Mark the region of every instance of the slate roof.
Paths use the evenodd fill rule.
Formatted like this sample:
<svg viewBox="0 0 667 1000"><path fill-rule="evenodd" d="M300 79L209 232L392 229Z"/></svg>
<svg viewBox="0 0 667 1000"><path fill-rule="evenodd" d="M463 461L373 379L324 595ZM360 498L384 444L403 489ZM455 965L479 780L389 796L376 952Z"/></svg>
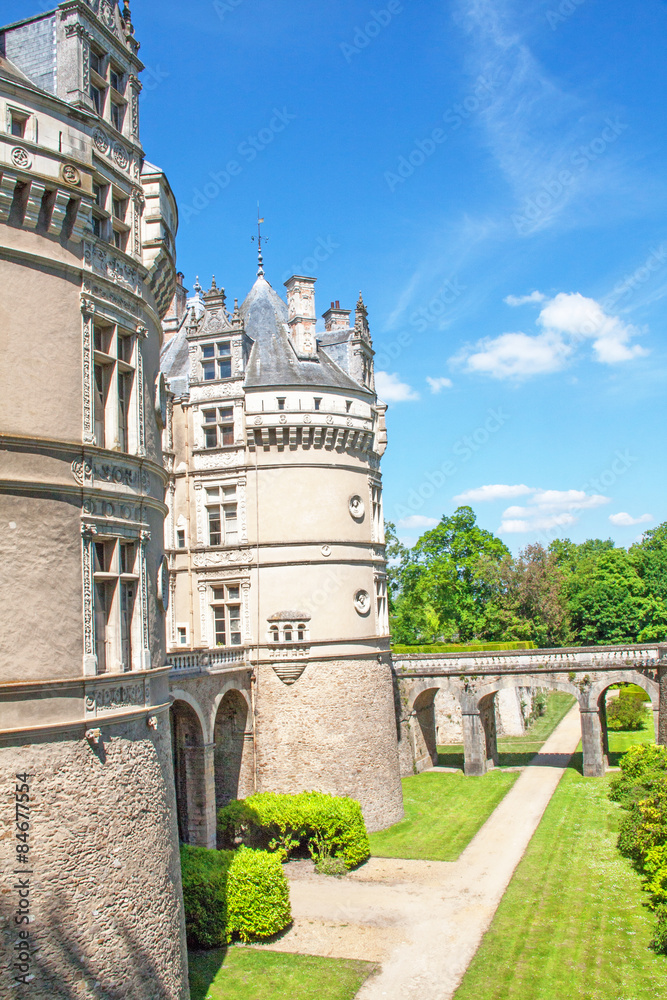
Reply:
<svg viewBox="0 0 667 1000"><path fill-rule="evenodd" d="M288 336L288 306L262 276L258 278L240 308L246 334L253 342L245 374L244 385L251 388L270 386L309 386L315 388L336 388L347 392L351 391L372 393L349 376L322 348L318 337L317 360L303 360L298 357ZM163 347L161 357L161 369L176 395L187 394L189 387L189 345L187 337L188 313L179 329ZM208 309L199 324L198 335L206 334L207 324L215 334L228 325L217 313L209 314ZM347 339L351 331L337 331L335 335L325 335L320 339L338 343Z"/></svg>
<svg viewBox="0 0 667 1000"><path fill-rule="evenodd" d="M298 358L288 336L287 327L288 313L286 304L263 277L258 277L250 292L240 308L247 334L254 342L246 372L245 385L249 387L305 385L324 388L328 387L358 391L364 388L343 371L318 345L317 360L303 360Z"/></svg>

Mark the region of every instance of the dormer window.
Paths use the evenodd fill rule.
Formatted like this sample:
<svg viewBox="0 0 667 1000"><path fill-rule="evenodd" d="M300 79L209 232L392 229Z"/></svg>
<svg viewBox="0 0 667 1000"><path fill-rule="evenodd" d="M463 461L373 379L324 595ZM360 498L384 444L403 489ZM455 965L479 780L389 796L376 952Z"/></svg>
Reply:
<svg viewBox="0 0 667 1000"><path fill-rule="evenodd" d="M212 344L207 344L202 347L202 355L203 359L212 359L202 361L203 376L206 381L217 379L225 379L230 378L232 374L231 367L231 341L223 341Z"/></svg>

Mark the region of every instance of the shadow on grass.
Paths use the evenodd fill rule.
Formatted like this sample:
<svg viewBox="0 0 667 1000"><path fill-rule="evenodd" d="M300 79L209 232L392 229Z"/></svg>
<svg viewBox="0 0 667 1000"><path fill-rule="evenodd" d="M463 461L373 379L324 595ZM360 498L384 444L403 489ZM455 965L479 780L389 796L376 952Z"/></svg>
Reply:
<svg viewBox="0 0 667 1000"><path fill-rule="evenodd" d="M189 949L190 993L191 1000L205 1000L216 977L227 956L228 948L224 947L219 949L205 950Z"/></svg>
<svg viewBox="0 0 667 1000"><path fill-rule="evenodd" d="M499 750L497 768L520 768L528 766L532 762L534 766L566 766L567 755L558 754L552 755L542 754L535 750L507 751ZM457 769L463 771L464 767L464 759L462 751L439 748L438 757L438 766Z"/></svg>

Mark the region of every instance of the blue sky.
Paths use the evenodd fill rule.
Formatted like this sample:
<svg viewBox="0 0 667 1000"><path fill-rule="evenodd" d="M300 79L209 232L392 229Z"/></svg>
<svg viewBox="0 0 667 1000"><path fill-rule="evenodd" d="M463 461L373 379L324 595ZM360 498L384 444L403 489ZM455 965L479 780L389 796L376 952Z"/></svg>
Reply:
<svg viewBox="0 0 667 1000"><path fill-rule="evenodd" d="M277 289L292 270L316 275L320 313L335 299L352 309L361 287L368 308L381 392L389 404L389 448L384 460L385 512L408 541L463 501L515 551L530 541L601 536L629 545L644 529L665 520L665 297L667 293L667 190L665 186L665 0L630 5L620 0L476 0L309 3L292 0L161 0L160 4L134 1L133 16L145 63L142 134L147 156L166 170L180 204L179 263L190 288L197 273L206 287L213 272L231 299L244 297L254 278L253 224L259 199L268 241L265 256L266 276ZM36 12L41 3L4 3L6 22Z"/></svg>

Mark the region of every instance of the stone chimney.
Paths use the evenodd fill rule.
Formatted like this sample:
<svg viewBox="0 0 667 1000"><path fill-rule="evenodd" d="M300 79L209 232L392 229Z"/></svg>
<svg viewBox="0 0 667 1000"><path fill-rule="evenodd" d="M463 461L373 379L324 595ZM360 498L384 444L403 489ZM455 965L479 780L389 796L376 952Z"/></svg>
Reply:
<svg viewBox="0 0 667 1000"><path fill-rule="evenodd" d="M349 319L351 311L340 308L339 299L331 303L331 307L322 315L325 322L325 328L326 332L333 332L339 330L347 330L350 328Z"/></svg>
<svg viewBox="0 0 667 1000"><path fill-rule="evenodd" d="M298 357L305 359L317 359L315 297L315 287L316 278L295 275L286 280L289 331L291 340Z"/></svg>

